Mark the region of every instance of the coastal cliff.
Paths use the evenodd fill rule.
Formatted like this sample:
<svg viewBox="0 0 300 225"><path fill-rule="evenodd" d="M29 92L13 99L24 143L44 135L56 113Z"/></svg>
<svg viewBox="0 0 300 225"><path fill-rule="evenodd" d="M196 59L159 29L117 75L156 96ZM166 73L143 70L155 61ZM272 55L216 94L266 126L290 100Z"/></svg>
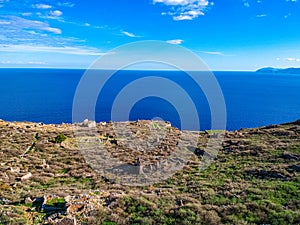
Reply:
<svg viewBox="0 0 300 225"><path fill-rule="evenodd" d="M279 125L225 132L217 155L206 169L201 169L198 164L209 151L209 139L219 135L220 131L197 132L198 140L192 151L193 155L182 169L169 178L154 184L137 187L120 184L97 172L87 163L83 152L76 146L73 126L68 124L52 125L24 122L12 122L0 121L0 224L145 224L300 224L300 218L300 121ZM134 150L136 146L121 146L120 139L112 130L113 123L86 123L81 126L97 129L100 141L109 149L110 153L130 165L135 165L137 158L142 162L146 161L155 164L158 157L168 157L176 146L176 136L183 134L187 137L195 135L195 132L184 132L172 127L168 123L160 122L154 126L150 121L129 122L130 131L143 139L147 132L159 132L165 128L166 133L160 146L149 152L142 150L143 154ZM141 147L146 148L148 139L144 139L146 144Z"/></svg>

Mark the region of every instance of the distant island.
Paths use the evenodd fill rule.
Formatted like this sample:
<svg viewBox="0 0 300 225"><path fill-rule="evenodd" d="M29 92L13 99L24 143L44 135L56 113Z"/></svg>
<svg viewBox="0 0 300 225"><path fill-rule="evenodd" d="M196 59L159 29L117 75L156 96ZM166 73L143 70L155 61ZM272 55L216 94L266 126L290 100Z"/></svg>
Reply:
<svg viewBox="0 0 300 225"><path fill-rule="evenodd" d="M287 68L285 69L279 68L265 67L267 68L262 68L257 70L256 72L259 73L263 73L280 74L300 74L300 68Z"/></svg>

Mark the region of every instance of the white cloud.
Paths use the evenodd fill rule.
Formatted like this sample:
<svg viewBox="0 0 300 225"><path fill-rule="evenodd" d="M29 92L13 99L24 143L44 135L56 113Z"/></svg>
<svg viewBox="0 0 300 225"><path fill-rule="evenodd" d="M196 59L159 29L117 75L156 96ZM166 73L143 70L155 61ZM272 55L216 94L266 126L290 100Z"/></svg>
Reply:
<svg viewBox="0 0 300 225"><path fill-rule="evenodd" d="M174 16L173 19L177 21L182 20L191 20L194 18L192 16L188 15L180 15L178 16Z"/></svg>
<svg viewBox="0 0 300 225"><path fill-rule="evenodd" d="M208 0L153 0L153 4L158 3L163 4L169 7L169 11L167 12L162 13L162 15L168 15L172 16L174 20L191 20L196 18L205 14L205 10L210 6L213 6L213 2L211 2Z"/></svg>
<svg viewBox="0 0 300 225"><path fill-rule="evenodd" d="M256 15L257 18L266 17L268 15L264 14L260 14Z"/></svg>
<svg viewBox="0 0 300 225"><path fill-rule="evenodd" d="M60 17L63 13L62 12L58 10L53 10L55 11L50 11L50 14L49 15L53 17Z"/></svg>
<svg viewBox="0 0 300 225"><path fill-rule="evenodd" d="M177 6L177 5L184 6L191 4L203 5L204 6L208 5L208 1L206 0L153 0L153 3L162 3L166 5Z"/></svg>
<svg viewBox="0 0 300 225"><path fill-rule="evenodd" d="M75 4L71 2L58 2L57 4L58 6L67 7L71 8L75 6Z"/></svg>
<svg viewBox="0 0 300 225"><path fill-rule="evenodd" d="M48 27L46 27L41 30L43 30L56 34L62 34L62 30L58 28Z"/></svg>
<svg viewBox="0 0 300 225"><path fill-rule="evenodd" d="M12 23L9 21L0 21L0 25L10 25Z"/></svg>
<svg viewBox="0 0 300 225"><path fill-rule="evenodd" d="M224 53L215 51L200 51L201 53L213 55L224 55Z"/></svg>
<svg viewBox="0 0 300 225"><path fill-rule="evenodd" d="M166 41L167 43L172 44L178 44L176 45L181 44L184 42L184 41L180 39L173 39L175 40L170 40Z"/></svg>
<svg viewBox="0 0 300 225"><path fill-rule="evenodd" d="M32 5L33 8L42 9L49 9L53 7L51 5L43 4L36 4Z"/></svg>
<svg viewBox="0 0 300 225"><path fill-rule="evenodd" d="M61 20L62 23L63 21L61 16L63 15L63 12L59 10L53 10L55 11L51 11L46 14L46 15L39 12L36 14L41 18L46 19L50 19Z"/></svg>
<svg viewBox="0 0 300 225"><path fill-rule="evenodd" d="M2 26L5 23L7 26L1 28L7 31L11 30L15 32L20 32L23 30L30 29L38 31L44 31L49 32L55 34L60 34L62 33L61 29L52 27L50 27L48 23L35 20L31 20L15 16L7 16L5 21L1 21L3 22Z"/></svg>
<svg viewBox="0 0 300 225"><path fill-rule="evenodd" d="M141 36L138 36L132 33L126 31L122 31L122 35L123 34L127 36L133 38L137 38Z"/></svg>
<svg viewBox="0 0 300 225"><path fill-rule="evenodd" d="M30 34L34 35L38 35L40 34L35 31L31 30L30 31L26 31Z"/></svg>
<svg viewBox="0 0 300 225"><path fill-rule="evenodd" d="M40 61L19 61L3 60L5 61L0 61L0 64L11 65L46 65L46 62Z"/></svg>
<svg viewBox="0 0 300 225"><path fill-rule="evenodd" d="M248 2L244 2L244 6L248 8L250 7L250 3Z"/></svg>
<svg viewBox="0 0 300 225"><path fill-rule="evenodd" d="M298 58L286 58L287 61L291 61L300 62L300 59Z"/></svg>
<svg viewBox="0 0 300 225"><path fill-rule="evenodd" d="M62 30L58 27L50 26L47 22L26 18L15 16L0 16L0 56L3 52L14 53L56 53L73 55L99 56L105 54L98 49L86 46L85 47L84 40L72 37L65 37L56 34L62 34ZM33 61L40 61L38 60L32 60L32 64L34 63ZM16 64L22 64L21 62ZM8 59L12 61L14 60Z"/></svg>
<svg viewBox="0 0 300 225"><path fill-rule="evenodd" d="M25 12L20 15L27 17L28 16L32 16L32 13L30 12Z"/></svg>
<svg viewBox="0 0 300 225"><path fill-rule="evenodd" d="M167 5L185 5L189 3L189 1L187 0L153 0L154 3L163 3Z"/></svg>
<svg viewBox="0 0 300 225"><path fill-rule="evenodd" d="M0 52L34 52L59 53L63 54L80 55L93 55L98 56L106 54L104 53L99 51L98 49L85 47L73 47L65 46L61 47L51 46L46 46L20 45L7 44L7 45L0 44Z"/></svg>
<svg viewBox="0 0 300 225"><path fill-rule="evenodd" d="M285 18L286 19L291 16L291 13L289 13L283 17Z"/></svg>

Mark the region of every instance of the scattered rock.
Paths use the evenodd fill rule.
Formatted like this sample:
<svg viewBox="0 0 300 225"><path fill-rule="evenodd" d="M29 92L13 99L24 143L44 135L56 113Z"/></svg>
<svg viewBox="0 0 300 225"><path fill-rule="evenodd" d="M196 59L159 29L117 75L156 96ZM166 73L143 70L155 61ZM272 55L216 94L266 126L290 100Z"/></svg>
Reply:
<svg viewBox="0 0 300 225"><path fill-rule="evenodd" d="M96 122L95 121L91 121L87 119L85 119L82 124L83 127L94 128L96 127Z"/></svg>
<svg viewBox="0 0 300 225"><path fill-rule="evenodd" d="M13 167L10 167L10 171L13 173L20 173L20 168L18 166L15 170Z"/></svg>
<svg viewBox="0 0 300 225"><path fill-rule="evenodd" d="M76 223L76 219L74 218L75 219L68 218L65 218L61 219L55 219L54 222L52 218L51 224L56 225L77 225L75 224L79 225L80 224Z"/></svg>
<svg viewBox="0 0 300 225"><path fill-rule="evenodd" d="M33 203L33 201L31 197L26 197L24 201L25 203L26 204Z"/></svg>
<svg viewBox="0 0 300 225"><path fill-rule="evenodd" d="M12 203L13 202L9 200L0 196L0 205L5 204L7 205ZM0 222L1 222L1 221L0 220Z"/></svg>
<svg viewBox="0 0 300 225"><path fill-rule="evenodd" d="M85 119L82 124L84 126L88 126L89 120L87 119Z"/></svg>
<svg viewBox="0 0 300 225"><path fill-rule="evenodd" d="M29 172L29 173L21 177L21 181L25 181L28 180L33 176L31 172Z"/></svg>
<svg viewBox="0 0 300 225"><path fill-rule="evenodd" d="M67 203L71 201L72 198L73 197L69 195L64 198Z"/></svg>
<svg viewBox="0 0 300 225"><path fill-rule="evenodd" d="M281 125L250 130L246 129L235 132L227 132L223 146L223 151L218 156L226 163L220 164L220 160L216 162L216 170L224 171L229 164L233 167L230 172L233 177L240 174L239 181L229 181L220 188L215 186L206 178L202 176L202 172L194 170L200 161L188 162L179 157L172 160L187 165L188 170L168 184L163 184L149 190L113 185L114 179L107 179L103 173L98 174L86 165L77 147L69 125L42 125L35 127L32 123L25 123L21 126L2 124L3 129L0 135L2 145L0 156L4 161L0 163L0 182L1 192L0 203L4 208L16 203L21 204L22 210L28 206L27 213L36 217L37 212L45 212L44 223L49 224L88 224L91 213L97 211L121 215L122 209L116 211L114 207L128 197L143 201L148 198L167 197L175 205L172 210L178 209L182 206L189 206L189 202L198 202L199 196L212 195L206 186L211 185L213 193L239 198L243 201L245 186L239 187L244 184L243 175L249 174L261 179L277 179L276 184L288 180L296 181L300 171L300 164L294 161L300 159L297 149L290 147L295 145L299 139L289 136L283 136L288 134L297 135L300 126L285 127ZM98 138L103 143L108 142L107 150L116 158L124 161L123 171L128 172L133 168L134 172L144 176L149 171L155 171L162 164L161 168L168 168L168 161L163 160L171 155L174 148L179 146L178 141L191 148L191 158L199 160L195 155L201 156L208 153L207 148L207 137L213 139L213 135L198 132L199 139L191 142L189 138L190 133L181 139L177 138L183 133L175 128L163 130L168 124L160 124L150 127L146 121L132 122L126 127L129 132L124 132L117 137L110 123L101 123L97 124L93 121L86 120L78 125L91 148L91 153L95 153L94 144ZM35 133L39 133L36 150L22 158L18 157L30 143ZM65 149L61 149L52 142L46 142L61 133L68 135ZM56 203L47 196L39 198L32 197L50 193L64 197L54 197L60 199ZM87 135L90 127L97 127L98 131L96 139ZM31 197L20 197L18 189L29 190L26 196L30 193ZM127 146L123 143L132 136L140 138L140 143L132 139ZM34 177L34 182L15 182L17 176L17 181L25 181ZM101 187L102 191L89 191L95 187ZM140 198L139 194L144 195L143 190L145 191L147 198ZM184 190L185 195L179 194L176 190ZM223 152L235 152L231 155L227 155ZM165 136L155 135L161 131ZM240 164L236 165L242 159L245 165ZM40 168L41 170L35 172L33 168ZM284 146L287 151L281 154ZM253 184L251 179L246 183ZM208 204L202 207L213 207ZM152 137L149 132L156 133ZM74 218L78 218L78 222L74 222ZM188 196L194 201L188 201ZM7 142L11 143L7 149ZM25 129L25 124L30 129ZM91 158L96 156L91 154Z"/></svg>
<svg viewBox="0 0 300 225"><path fill-rule="evenodd" d="M42 166L44 169L48 169L50 167L49 164L48 165L45 159L43 159L43 163Z"/></svg>
<svg viewBox="0 0 300 225"><path fill-rule="evenodd" d="M73 214L72 215L77 213L83 210L84 208L84 204L74 204L70 205L67 209L67 213L69 214Z"/></svg>

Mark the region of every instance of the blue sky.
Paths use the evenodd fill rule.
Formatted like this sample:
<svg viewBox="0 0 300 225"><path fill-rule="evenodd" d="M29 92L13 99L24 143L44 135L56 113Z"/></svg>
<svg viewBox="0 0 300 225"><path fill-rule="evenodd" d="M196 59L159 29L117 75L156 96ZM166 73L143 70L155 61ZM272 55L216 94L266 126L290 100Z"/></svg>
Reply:
<svg viewBox="0 0 300 225"><path fill-rule="evenodd" d="M213 70L254 70L258 68L267 66L280 67L300 67L300 0L157 0L87 0L83 1L75 0L36 0L0 0L0 67L51 67L74 68L86 68L99 57L109 51L121 45L137 41L150 40L158 40L183 46L194 52Z"/></svg>

